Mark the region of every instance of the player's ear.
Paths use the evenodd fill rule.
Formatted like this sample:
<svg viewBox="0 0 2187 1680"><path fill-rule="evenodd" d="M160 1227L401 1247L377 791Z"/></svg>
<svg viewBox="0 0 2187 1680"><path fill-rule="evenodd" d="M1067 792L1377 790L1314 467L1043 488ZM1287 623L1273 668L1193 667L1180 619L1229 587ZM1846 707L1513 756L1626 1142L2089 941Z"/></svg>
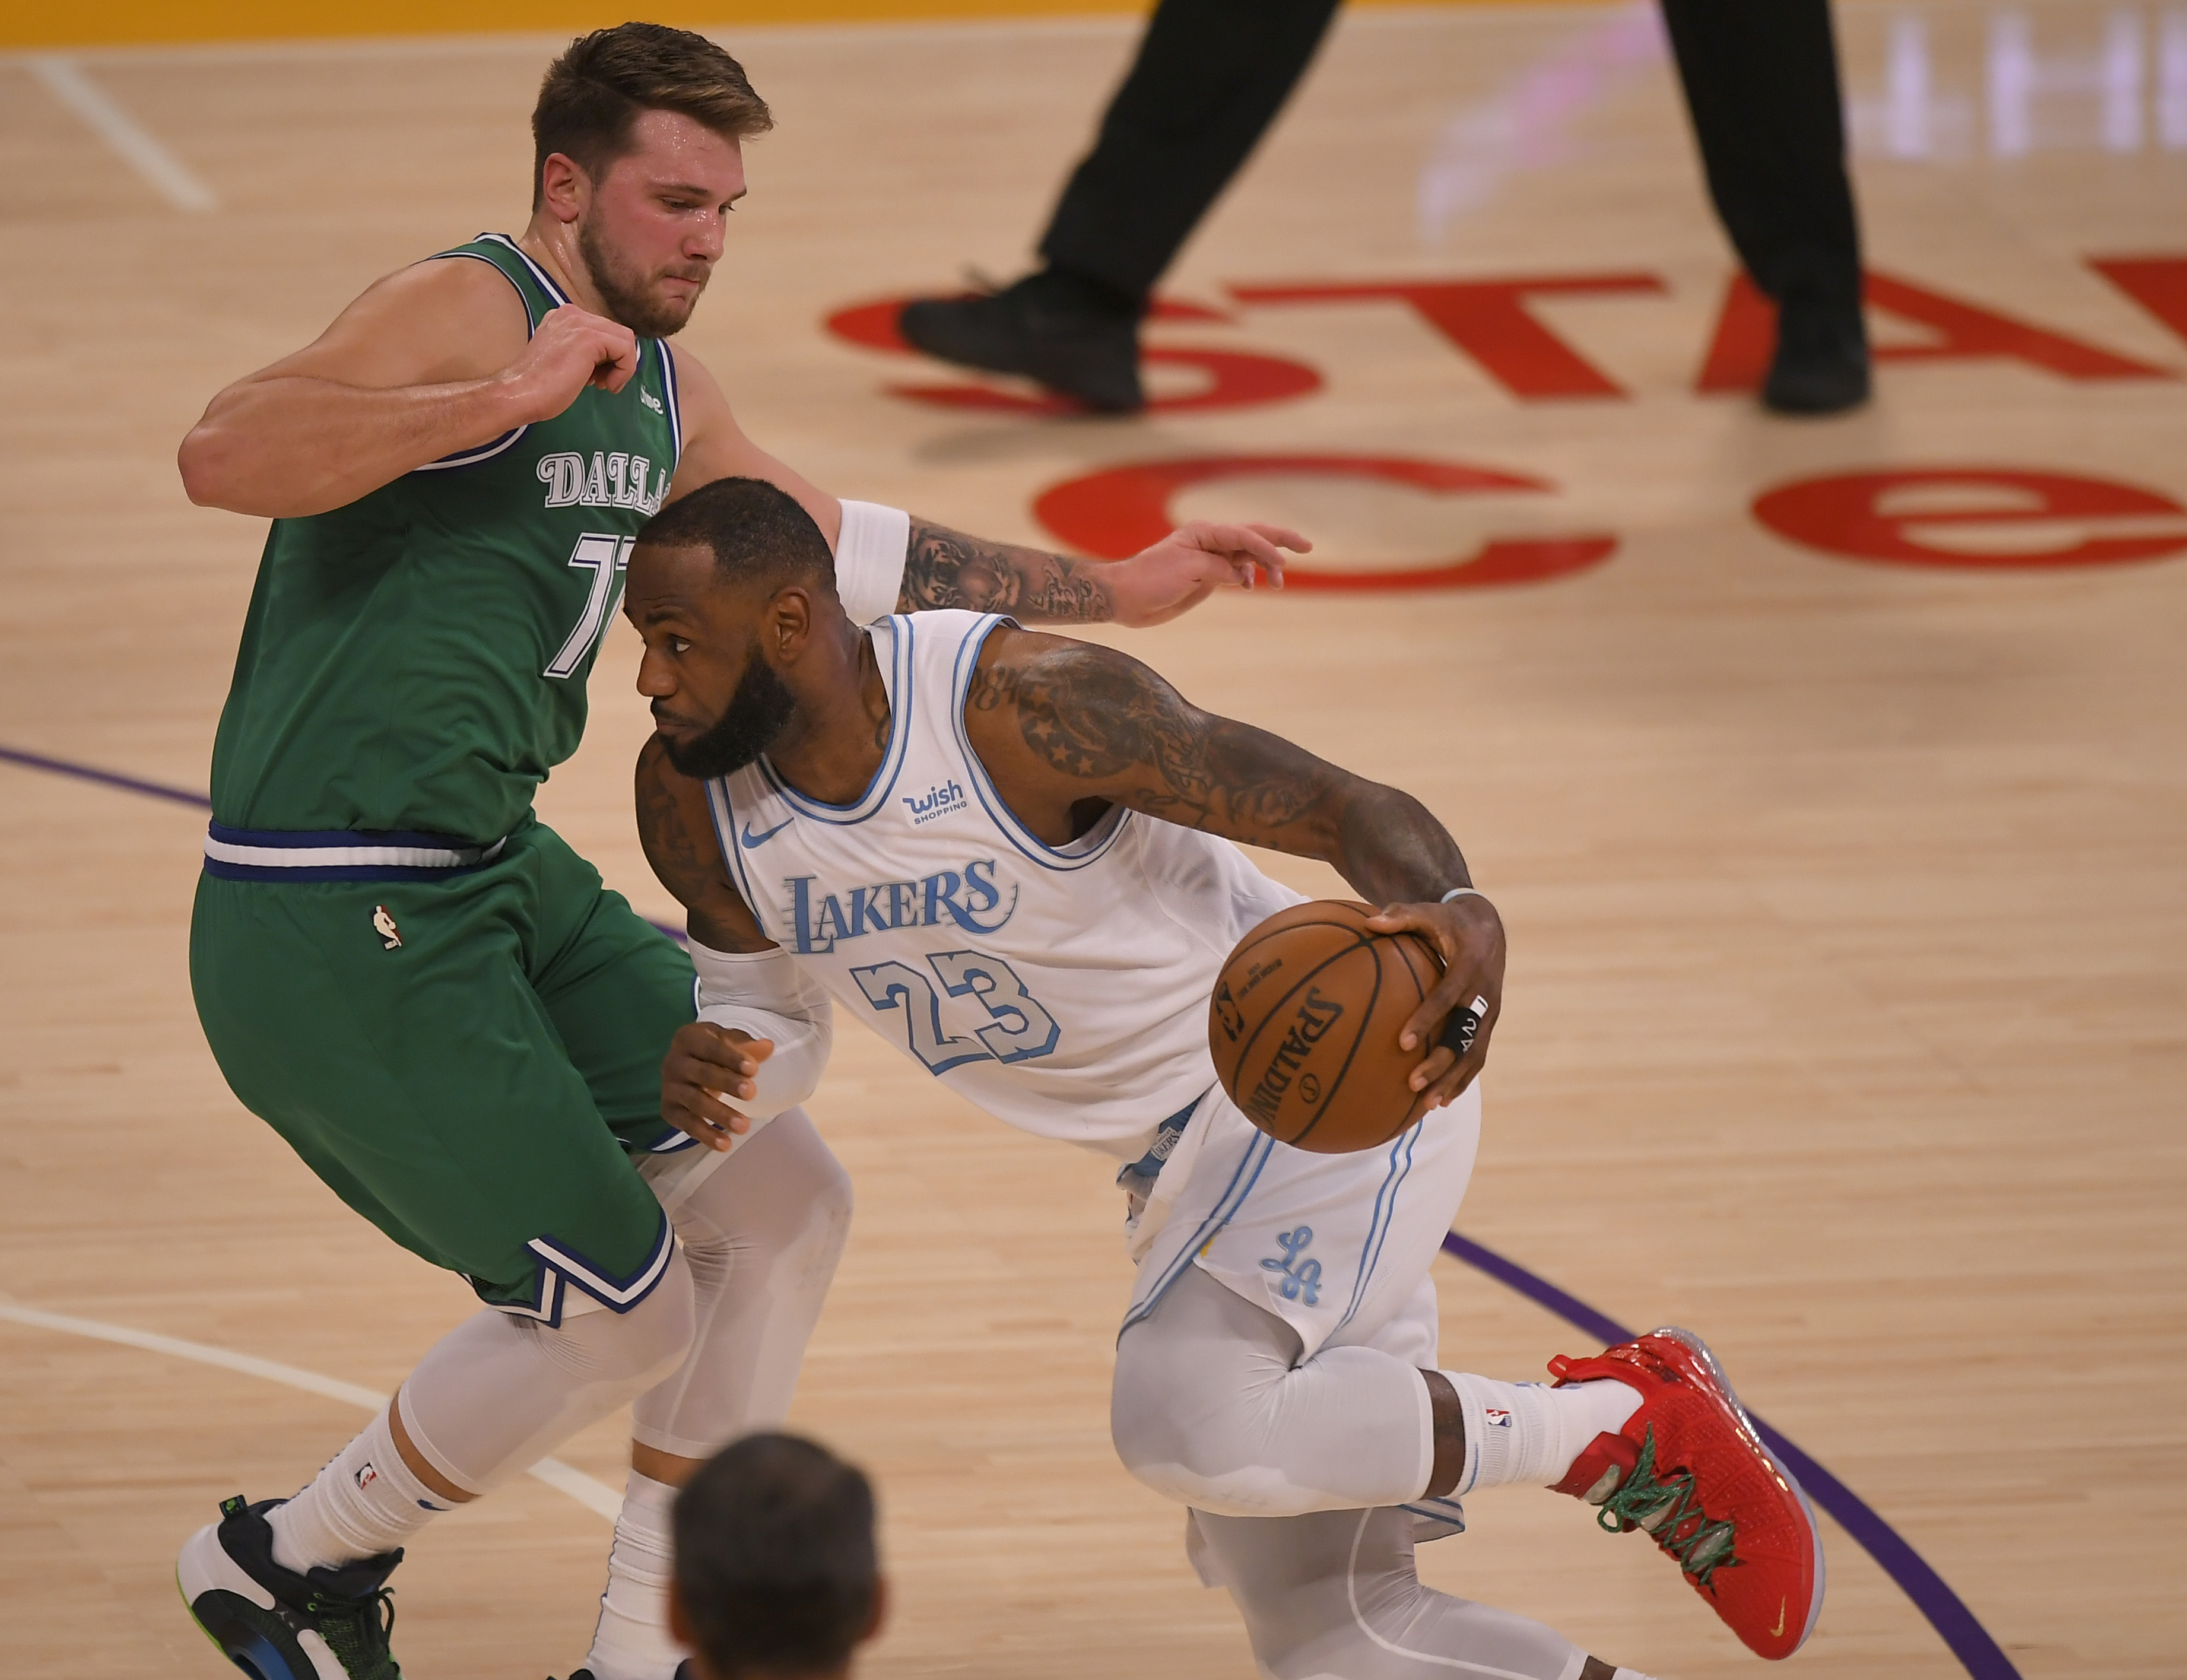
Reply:
<svg viewBox="0 0 2187 1680"><path fill-rule="evenodd" d="M539 193L542 205L565 224L578 221L589 201L591 184L582 166L567 155L559 152L550 154L540 166Z"/></svg>
<svg viewBox="0 0 2187 1680"><path fill-rule="evenodd" d="M791 585L777 591L768 602L765 641L769 651L778 659L794 659L809 639L813 623L812 604L810 593L801 586Z"/></svg>

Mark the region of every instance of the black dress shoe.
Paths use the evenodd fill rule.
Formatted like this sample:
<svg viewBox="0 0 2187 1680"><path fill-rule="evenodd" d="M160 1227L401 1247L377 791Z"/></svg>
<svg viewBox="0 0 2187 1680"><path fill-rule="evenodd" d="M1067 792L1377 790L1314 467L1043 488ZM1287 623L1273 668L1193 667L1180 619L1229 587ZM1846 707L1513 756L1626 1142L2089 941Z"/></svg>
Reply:
<svg viewBox="0 0 2187 1680"><path fill-rule="evenodd" d="M1864 319L1857 303L1819 301L1794 294L1785 297L1779 308L1776 350L1763 389L1763 400L1766 407L1779 413L1815 415L1839 413L1867 402L1871 391L1869 358Z"/></svg>
<svg viewBox="0 0 2187 1680"><path fill-rule="evenodd" d="M917 300L903 306L898 328L905 341L934 357L980 370L1022 375L1101 413L1134 413L1145 403L1138 367L1137 306L1105 288L1050 268L1029 276L999 292L972 298Z"/></svg>

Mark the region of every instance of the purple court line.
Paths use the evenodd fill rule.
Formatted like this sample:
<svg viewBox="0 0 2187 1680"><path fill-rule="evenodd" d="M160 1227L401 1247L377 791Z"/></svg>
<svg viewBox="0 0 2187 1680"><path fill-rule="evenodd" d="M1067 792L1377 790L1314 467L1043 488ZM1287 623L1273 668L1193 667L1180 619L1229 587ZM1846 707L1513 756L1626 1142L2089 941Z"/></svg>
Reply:
<svg viewBox="0 0 2187 1680"><path fill-rule="evenodd" d="M1959 1597L1903 1537L1850 1489L1762 1419L1749 1413L1757 1431L1812 1498L1863 1546L1929 1621L1973 1680L2021 1680L2017 1670ZM1442 1240L1444 1251L1493 1278L1608 1346L1633 1340L1637 1333L1493 1250L1453 1231Z"/></svg>
<svg viewBox="0 0 2187 1680"><path fill-rule="evenodd" d="M0 761L209 811L211 804L209 795L177 788L0 744ZM689 943L685 931L646 918L652 927L680 945Z"/></svg>
<svg viewBox="0 0 2187 1680"><path fill-rule="evenodd" d="M179 789L65 761L48 757L0 744L0 761L108 786L155 798L210 810L210 797L186 789Z"/></svg>
<svg viewBox="0 0 2187 1680"><path fill-rule="evenodd" d="M2016 1670L1967 1607L1904 1539L1833 1475L1757 1416L1756 1428L1811 1497L1865 1548L1927 1619L1974 1680L2022 1680ZM1608 1345L1631 1340L1637 1334L1515 1262L1453 1231L1443 1241L1443 1249ZM0 744L0 761L208 810L211 801L202 795ZM655 929L682 944L683 931L652 921Z"/></svg>

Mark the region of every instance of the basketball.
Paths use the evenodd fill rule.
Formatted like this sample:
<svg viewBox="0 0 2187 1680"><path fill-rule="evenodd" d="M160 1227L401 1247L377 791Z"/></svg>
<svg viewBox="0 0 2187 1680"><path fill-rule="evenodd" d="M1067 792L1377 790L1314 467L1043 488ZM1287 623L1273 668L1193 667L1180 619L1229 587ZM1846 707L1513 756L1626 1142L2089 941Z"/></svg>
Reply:
<svg viewBox="0 0 2187 1680"><path fill-rule="evenodd" d="M1427 944L1413 934L1380 935L1366 927L1373 909L1354 902L1315 901L1293 907L1262 921L1240 942L1225 963L1211 999L1209 1035L1217 1070L1224 1088L1257 1127L1285 1143L1314 1153L1341 1154L1374 1149L1402 1132L1418 1094L1406 1082L1426 1049L1401 1049L1398 1037L1406 1021L1441 976L1442 962Z"/></svg>

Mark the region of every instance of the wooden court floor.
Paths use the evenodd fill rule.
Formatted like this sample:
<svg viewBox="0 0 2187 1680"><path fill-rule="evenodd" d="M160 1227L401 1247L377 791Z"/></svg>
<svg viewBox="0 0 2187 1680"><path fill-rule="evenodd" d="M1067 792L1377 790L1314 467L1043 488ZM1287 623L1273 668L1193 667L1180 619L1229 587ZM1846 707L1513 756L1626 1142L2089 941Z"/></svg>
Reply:
<svg viewBox="0 0 2187 1680"><path fill-rule="evenodd" d="M1771 419L1733 389L1750 332L1718 323L1729 273L1648 12L1579 6L1349 16L1295 109L1173 276L1157 413L1119 422L1052 415L885 348L853 306L1018 266L1132 39L1126 22L730 32L780 123L753 151L733 251L689 335L760 439L826 486L1016 540L1122 542L1149 506L1288 519L1324 538L1323 574L1446 570L1441 587L1232 598L1130 643L1194 696L1420 795L1451 823L1511 928L1510 990L1464 1233L1615 1319L1687 1323L1712 1338L1751 1404L1850 1490L1959 1596L2006 1676L2156 1677L2181 1672L2187 1087L2187 15L2171 4L1846 4L1841 15L1883 362L1873 407L1823 423ZM198 1034L183 965L208 753L261 531L183 501L171 452L214 388L306 340L373 275L523 215L529 98L552 41L507 39L114 53L0 69L0 1668L25 1680L221 1673L173 1599L172 1549L226 1493L283 1494L306 1478L470 1298L345 1211L227 1092ZM1108 1349L1129 1282L1103 1168L987 1122L863 1034L846 1033L813 1111L857 1180L860 1212L796 1415L878 1475L900 1614L867 1666L879 1680L1246 1680L1251 1660L1227 1602L1192 1582L1174 1510L1122 1474L1105 1439ZM581 1660L598 1590L622 1444L613 1422L569 1446L561 1487L526 1480L426 1532L399 1577L398 1649L419 1680L536 1680ZM1752 1666L1644 1542L1603 1537L1569 1502L1512 1490L1472 1501L1472 1531L1421 1554L1436 1585L1539 1616L1611 1660L1699 1680ZM666 912L630 834L627 770L646 728L620 628L602 651L587 745L543 791L543 811L649 913ZM1966 1672L1899 1582L1830 1523L1830 1601L1802 1672L1883 1680ZM1442 1261L1444 1363L1521 1379L1586 1338L1482 1272ZM88 87L186 172L160 186L104 142L68 90ZM38 769L23 754L155 784L150 791Z"/></svg>

